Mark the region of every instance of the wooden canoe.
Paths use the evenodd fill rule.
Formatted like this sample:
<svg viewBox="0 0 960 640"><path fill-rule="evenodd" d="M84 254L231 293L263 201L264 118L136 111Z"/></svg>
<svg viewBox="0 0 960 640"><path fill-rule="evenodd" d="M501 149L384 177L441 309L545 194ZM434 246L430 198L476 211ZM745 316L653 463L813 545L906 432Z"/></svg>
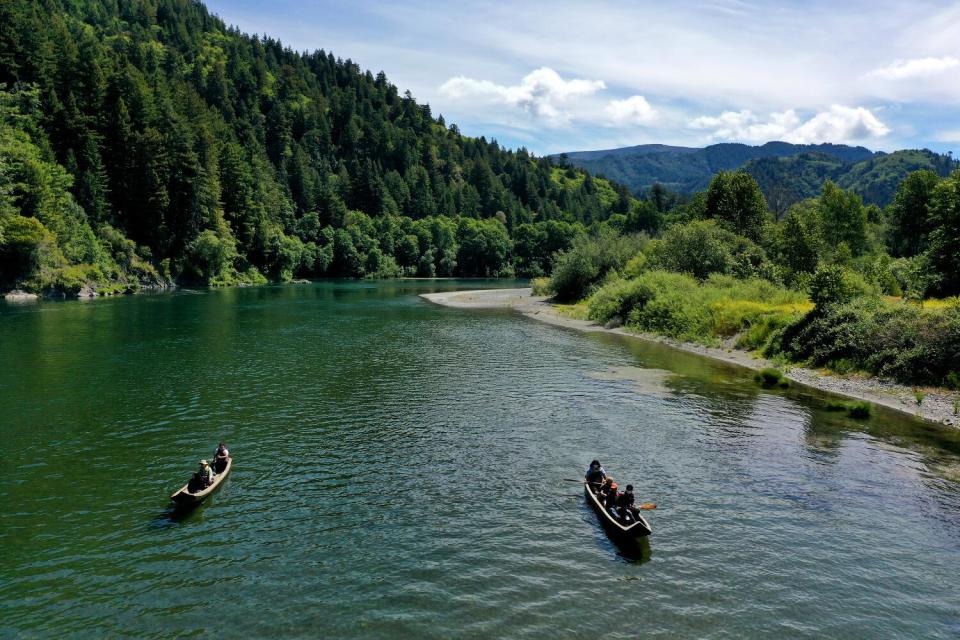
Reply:
<svg viewBox="0 0 960 640"><path fill-rule="evenodd" d="M590 485L585 483L584 487L587 500L597 513L602 524L611 534L621 538L633 538L651 535L652 530L649 524L642 515L637 514L637 520L629 525L622 524L619 519L615 517L602 505Z"/></svg>
<svg viewBox="0 0 960 640"><path fill-rule="evenodd" d="M171 499L175 502L182 505L193 505L198 504L211 494L223 481L229 473L232 467L232 457L228 457L226 465L223 471L219 474L215 474L214 479L210 486L198 492L191 492L188 490L189 482L171 496Z"/></svg>

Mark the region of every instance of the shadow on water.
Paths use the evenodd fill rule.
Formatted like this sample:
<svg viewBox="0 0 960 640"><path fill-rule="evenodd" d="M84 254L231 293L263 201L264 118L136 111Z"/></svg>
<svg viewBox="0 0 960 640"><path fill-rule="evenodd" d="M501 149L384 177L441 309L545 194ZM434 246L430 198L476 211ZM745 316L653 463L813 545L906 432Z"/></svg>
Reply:
<svg viewBox="0 0 960 640"><path fill-rule="evenodd" d="M612 536L608 532L607 536L616 550L618 556L629 563L642 564L650 561L652 555L652 551L649 538L648 536L637 538L619 540Z"/></svg>
<svg viewBox="0 0 960 640"><path fill-rule="evenodd" d="M189 519L198 512L200 504L179 504L171 502L169 505L152 519L150 524L151 528L162 529L181 524Z"/></svg>

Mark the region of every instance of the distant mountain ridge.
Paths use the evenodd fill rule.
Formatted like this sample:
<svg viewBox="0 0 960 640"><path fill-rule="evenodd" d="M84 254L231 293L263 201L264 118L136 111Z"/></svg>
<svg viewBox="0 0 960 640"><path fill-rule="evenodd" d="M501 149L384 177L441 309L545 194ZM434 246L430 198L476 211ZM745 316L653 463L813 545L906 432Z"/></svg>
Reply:
<svg viewBox="0 0 960 640"><path fill-rule="evenodd" d="M758 146L735 143L724 143L697 148L652 144L616 149L555 154L552 158L566 157L571 164L622 183L639 195L657 183L673 191L689 194L705 189L716 172L743 168L757 179L774 210L779 210L801 199L817 194L827 178L860 194L866 202L883 206L891 201L897 185L911 171L928 168L944 176L957 166L951 157L924 150L907 150L890 153L875 152L863 147L829 143L804 145L774 141Z"/></svg>
<svg viewBox="0 0 960 640"><path fill-rule="evenodd" d="M672 152L680 154L696 152L701 148L691 147L674 146L661 144L645 144L634 146L614 149L590 151L567 152L566 154L569 159L589 160L602 158L608 156L621 156L644 155L663 152ZM557 154L552 157L557 157L561 154Z"/></svg>

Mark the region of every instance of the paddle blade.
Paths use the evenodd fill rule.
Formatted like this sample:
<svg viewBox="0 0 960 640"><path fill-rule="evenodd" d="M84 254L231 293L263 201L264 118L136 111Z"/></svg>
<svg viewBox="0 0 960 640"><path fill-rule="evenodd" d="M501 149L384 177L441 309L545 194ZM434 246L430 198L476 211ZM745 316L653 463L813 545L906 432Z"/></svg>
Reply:
<svg viewBox="0 0 960 640"><path fill-rule="evenodd" d="M657 508L657 505L653 503L644 503L638 506L638 508L642 510L653 510Z"/></svg>

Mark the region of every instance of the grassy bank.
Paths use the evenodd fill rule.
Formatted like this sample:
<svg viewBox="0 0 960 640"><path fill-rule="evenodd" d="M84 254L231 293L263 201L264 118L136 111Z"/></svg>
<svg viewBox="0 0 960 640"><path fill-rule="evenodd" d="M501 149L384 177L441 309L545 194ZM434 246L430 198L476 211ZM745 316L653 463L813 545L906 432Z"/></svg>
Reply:
<svg viewBox="0 0 960 640"><path fill-rule="evenodd" d="M784 364L824 367L839 373L861 372L890 378L901 383L960 388L960 305L956 298L921 305L893 298L867 294L815 304L806 292L789 289L758 278L741 279L715 274L701 282L685 274L657 270L641 272L632 277L613 275L582 302L590 319L607 326L625 326L629 328L711 346L727 345L753 351Z"/></svg>

